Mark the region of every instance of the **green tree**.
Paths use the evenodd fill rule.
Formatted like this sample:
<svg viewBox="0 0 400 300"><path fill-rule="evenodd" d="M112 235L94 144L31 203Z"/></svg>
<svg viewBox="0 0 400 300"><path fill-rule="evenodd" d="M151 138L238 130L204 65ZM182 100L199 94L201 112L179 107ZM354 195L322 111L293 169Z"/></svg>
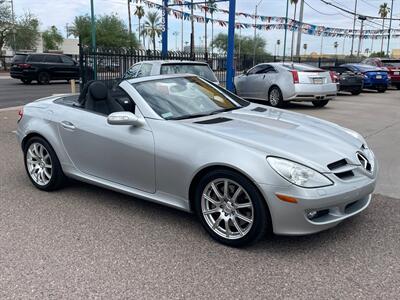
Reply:
<svg viewBox="0 0 400 300"><path fill-rule="evenodd" d="M135 34L133 32L130 37L128 30L124 22L116 15L112 14L113 15L104 15L97 17L95 21L96 31L96 39L97 47L112 48L126 48L131 46L134 48L138 48L139 44ZM71 32L75 37L80 37L82 45L91 46L91 21L88 15L74 17L75 18Z"/></svg>
<svg viewBox="0 0 400 300"><path fill-rule="evenodd" d="M208 0L208 3L207 3L212 22L211 23L211 41L215 40L214 39L214 21L213 23L214 18L214 14L217 10L217 2L216 4L215 0ZM211 43L211 53L213 53L213 46Z"/></svg>
<svg viewBox="0 0 400 300"><path fill-rule="evenodd" d="M153 51L157 50L156 49L156 36L158 37L160 36L162 32L161 25L161 19L158 13L159 12L148 12L146 16L147 20L145 21L143 31L142 29L142 34L143 36L147 36L151 38L153 46Z"/></svg>
<svg viewBox="0 0 400 300"><path fill-rule="evenodd" d="M7 44L12 47L15 51L18 50L32 50L36 49L38 39L40 35L38 30L39 26L39 21L35 16L28 12L19 18L16 25L15 38L15 44L11 41L12 39L10 35L7 41Z"/></svg>
<svg viewBox="0 0 400 300"><path fill-rule="evenodd" d="M144 17L145 13L144 9L142 5L137 5L134 14L138 17L139 33L139 45L141 41L141 19Z"/></svg>
<svg viewBox="0 0 400 300"><path fill-rule="evenodd" d="M378 13L382 19L382 30L381 47L381 51L379 52L383 52L383 48L384 34L384 29L385 19L388 15L390 13L390 9L387 3L384 3L380 5Z"/></svg>
<svg viewBox="0 0 400 300"><path fill-rule="evenodd" d="M12 20L12 15L10 6L6 3L0 3L0 52L3 47L7 42L12 34L12 29L13 25Z"/></svg>
<svg viewBox="0 0 400 300"><path fill-rule="evenodd" d="M57 28L57 27L53 25L50 28L43 32L42 37L43 42L45 51L46 50L58 50L59 45L62 44L63 40L64 40L61 34Z"/></svg>
<svg viewBox="0 0 400 300"><path fill-rule="evenodd" d="M238 52L239 45L240 43L240 53L243 54L252 55L254 47L254 37L243 36L241 37L235 34L235 51ZM216 48L220 53L226 54L227 50L228 35L223 33L219 33L212 42L212 46ZM256 36L256 55L270 55L265 49L267 43L262 37Z"/></svg>

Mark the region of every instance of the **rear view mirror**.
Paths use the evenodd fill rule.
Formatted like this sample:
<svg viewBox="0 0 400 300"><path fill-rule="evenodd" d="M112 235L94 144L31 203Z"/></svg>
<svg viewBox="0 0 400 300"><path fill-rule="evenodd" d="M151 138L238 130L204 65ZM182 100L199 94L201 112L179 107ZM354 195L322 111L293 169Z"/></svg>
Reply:
<svg viewBox="0 0 400 300"><path fill-rule="evenodd" d="M143 120L139 118L134 114L130 112L124 111L120 112L116 112L111 114L107 117L107 123L111 125L125 125L140 126L144 124Z"/></svg>

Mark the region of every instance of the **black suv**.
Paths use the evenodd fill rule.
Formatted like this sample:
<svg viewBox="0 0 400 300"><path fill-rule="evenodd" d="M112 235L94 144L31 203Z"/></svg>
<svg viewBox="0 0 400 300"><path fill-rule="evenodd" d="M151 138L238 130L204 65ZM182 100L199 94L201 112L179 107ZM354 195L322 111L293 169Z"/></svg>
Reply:
<svg viewBox="0 0 400 300"><path fill-rule="evenodd" d="M11 65L10 74L11 78L19 79L26 84L30 84L33 80L37 80L39 84L48 84L52 80L64 80L79 79L79 67L73 59L65 55L59 54L52 54L44 53L38 54L16 54L13 58Z"/></svg>

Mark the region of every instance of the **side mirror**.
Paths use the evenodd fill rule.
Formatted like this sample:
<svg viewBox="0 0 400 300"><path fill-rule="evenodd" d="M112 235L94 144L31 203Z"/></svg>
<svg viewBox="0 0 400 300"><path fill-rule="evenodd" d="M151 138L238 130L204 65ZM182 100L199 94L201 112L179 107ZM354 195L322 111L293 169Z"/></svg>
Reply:
<svg viewBox="0 0 400 300"><path fill-rule="evenodd" d="M111 125L124 125L141 126L144 124L143 120L139 118L134 114L130 112L124 111L120 112L116 112L111 114L107 117L107 123Z"/></svg>

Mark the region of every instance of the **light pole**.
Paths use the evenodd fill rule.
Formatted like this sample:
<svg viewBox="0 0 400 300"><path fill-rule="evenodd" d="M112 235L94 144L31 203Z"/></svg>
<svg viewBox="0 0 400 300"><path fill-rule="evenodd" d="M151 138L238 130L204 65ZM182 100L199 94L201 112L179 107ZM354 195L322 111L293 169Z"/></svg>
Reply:
<svg viewBox="0 0 400 300"><path fill-rule="evenodd" d="M175 35L175 49L178 50L178 38L179 32L178 31L174 31L173 34L174 37Z"/></svg>
<svg viewBox="0 0 400 300"><path fill-rule="evenodd" d="M283 62L285 61L286 51L286 45L287 35L288 19L288 12L289 4L289 0L287 0L286 3L286 9L285 22L285 26L284 41L283 58Z"/></svg>
<svg viewBox="0 0 400 300"><path fill-rule="evenodd" d="M360 30L359 41L357 53L357 57L361 56L360 55L361 43L363 35L363 26L364 22L367 18L364 16L361 15L357 17L359 18L357 19L361 20L361 26Z"/></svg>
<svg viewBox="0 0 400 300"><path fill-rule="evenodd" d="M93 53L94 52L96 52L96 28L94 12L94 5L93 0L91 0L90 5L91 3L91 33L92 41L91 45ZM93 78L95 81L97 78L97 59L96 55L94 55L93 70L94 75Z"/></svg>
<svg viewBox="0 0 400 300"><path fill-rule="evenodd" d="M335 56L337 56L337 49L339 45L337 41L335 41L334 44L335 52Z"/></svg>
<svg viewBox="0 0 400 300"><path fill-rule="evenodd" d="M253 44L254 42L253 57L253 67L255 64L256 51L257 45L256 37L257 31L257 21L258 17L257 15L258 7L261 3L264 0L260 0L255 7L255 11L254 18L255 19L254 24L254 39Z"/></svg>
<svg viewBox="0 0 400 300"><path fill-rule="evenodd" d="M300 27L298 29L297 43L296 48L296 56L300 56L301 38L302 31L303 19L304 4L304 0L300 0L300 4L299 21L299 25Z"/></svg>
<svg viewBox="0 0 400 300"><path fill-rule="evenodd" d="M393 13L393 0L391 1L390 18L389 25L388 36L387 51L386 53L388 57L389 55L389 50L391 34L392 19Z"/></svg>
<svg viewBox="0 0 400 300"><path fill-rule="evenodd" d="M354 13L353 24L352 35L351 52L350 54L352 57L353 53L354 46L355 32L355 27L357 15L357 0L355 0L355 6Z"/></svg>

